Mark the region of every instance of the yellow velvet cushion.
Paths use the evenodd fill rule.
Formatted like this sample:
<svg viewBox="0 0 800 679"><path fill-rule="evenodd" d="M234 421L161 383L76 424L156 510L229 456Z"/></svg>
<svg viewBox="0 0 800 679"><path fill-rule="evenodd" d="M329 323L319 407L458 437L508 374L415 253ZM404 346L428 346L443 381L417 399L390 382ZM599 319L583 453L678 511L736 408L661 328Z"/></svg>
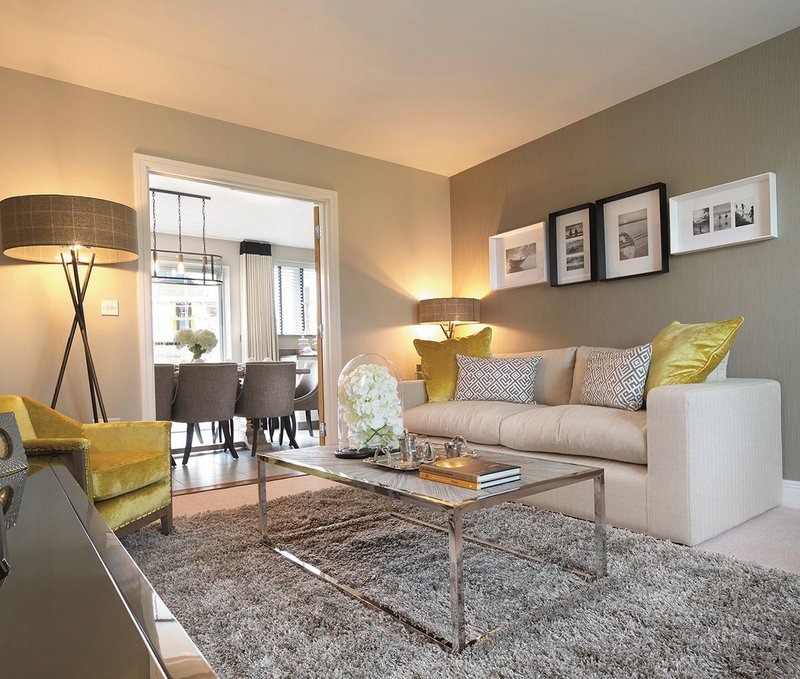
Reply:
<svg viewBox="0 0 800 679"><path fill-rule="evenodd" d="M169 505L171 501L171 485L169 479L146 486L139 490L106 500L96 502L95 506L112 531L117 531L122 527L157 510Z"/></svg>
<svg viewBox="0 0 800 679"><path fill-rule="evenodd" d="M91 467L92 495L95 500L103 500L121 495L144 487L150 484L169 477L170 471L168 458L162 451L156 450L117 452L99 452L92 450L91 455Z"/></svg>
<svg viewBox="0 0 800 679"><path fill-rule="evenodd" d="M730 349L744 318L740 316L735 318L717 322L698 324L682 324L676 321L663 328L652 341L653 351L645 389L645 395L652 389L659 386L677 384L700 383L718 366Z"/></svg>
<svg viewBox="0 0 800 679"><path fill-rule="evenodd" d="M429 402L440 402L452 400L454 395L458 373L458 367L456 359L456 354L486 358L491 357L491 345L492 329L488 327L475 334L467 337L450 339L440 342L418 339L414 341L414 346L421 359L421 363Z"/></svg>

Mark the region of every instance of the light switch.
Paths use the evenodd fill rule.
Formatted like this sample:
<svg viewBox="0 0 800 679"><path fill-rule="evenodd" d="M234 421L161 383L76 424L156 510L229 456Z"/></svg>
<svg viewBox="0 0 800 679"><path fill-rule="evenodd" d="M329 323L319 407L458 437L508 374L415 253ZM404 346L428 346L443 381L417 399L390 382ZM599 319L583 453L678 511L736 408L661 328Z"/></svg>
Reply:
<svg viewBox="0 0 800 679"><path fill-rule="evenodd" d="M101 316L119 316L118 300L101 300Z"/></svg>

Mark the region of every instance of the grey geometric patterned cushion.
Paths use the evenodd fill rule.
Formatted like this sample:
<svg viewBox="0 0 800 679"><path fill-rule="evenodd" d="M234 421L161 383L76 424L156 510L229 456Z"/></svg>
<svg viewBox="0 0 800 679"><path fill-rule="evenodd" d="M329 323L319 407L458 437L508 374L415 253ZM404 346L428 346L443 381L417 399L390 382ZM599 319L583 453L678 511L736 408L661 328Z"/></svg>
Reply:
<svg viewBox="0 0 800 679"><path fill-rule="evenodd" d="M648 344L628 349L615 351L595 351L589 355L581 391L580 402L587 405L603 406L632 411L640 410L643 404L644 389L652 353L652 345Z"/></svg>
<svg viewBox="0 0 800 679"><path fill-rule="evenodd" d="M467 401L501 401L515 403L535 403L534 386L536 367L541 359L541 356L518 358L483 358L460 355L456 355L459 370L454 400Z"/></svg>

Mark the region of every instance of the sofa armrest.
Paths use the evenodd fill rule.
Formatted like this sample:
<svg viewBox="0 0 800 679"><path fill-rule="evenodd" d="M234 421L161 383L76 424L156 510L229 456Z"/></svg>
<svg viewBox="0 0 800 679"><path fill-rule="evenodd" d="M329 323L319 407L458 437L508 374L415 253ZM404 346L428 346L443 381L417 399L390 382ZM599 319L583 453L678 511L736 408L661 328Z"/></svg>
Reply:
<svg viewBox="0 0 800 679"><path fill-rule="evenodd" d="M57 460L66 467L77 481L84 492L88 492L89 465L88 458L91 442L84 438L37 438L24 440L23 446L28 457L44 459L45 463L50 460Z"/></svg>
<svg viewBox="0 0 800 679"><path fill-rule="evenodd" d="M421 405L427 402L427 394L424 380L409 380L400 382L400 394L402 399L404 411L405 410Z"/></svg>
<svg viewBox="0 0 800 679"><path fill-rule="evenodd" d="M116 452L120 453L144 450L162 450L167 457L170 452L170 442L171 422L115 422L107 423L84 424L82 430L83 436L91 442L91 452Z"/></svg>
<svg viewBox="0 0 800 679"><path fill-rule="evenodd" d="M779 504L781 495L782 467L781 408L780 385L777 381L762 379L728 379L719 382L659 387L647 394L648 485L647 489L648 533L690 545L695 545Z"/></svg>

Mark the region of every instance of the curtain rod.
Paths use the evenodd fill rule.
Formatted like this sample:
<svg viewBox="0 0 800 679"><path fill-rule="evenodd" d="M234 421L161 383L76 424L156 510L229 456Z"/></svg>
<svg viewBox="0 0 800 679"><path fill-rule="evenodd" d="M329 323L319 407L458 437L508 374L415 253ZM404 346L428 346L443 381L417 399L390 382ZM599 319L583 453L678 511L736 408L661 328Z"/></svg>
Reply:
<svg viewBox="0 0 800 679"><path fill-rule="evenodd" d="M186 193L178 191L167 190L163 189L151 188L149 190L152 192L178 196L194 198L211 201L211 197L202 195Z"/></svg>

